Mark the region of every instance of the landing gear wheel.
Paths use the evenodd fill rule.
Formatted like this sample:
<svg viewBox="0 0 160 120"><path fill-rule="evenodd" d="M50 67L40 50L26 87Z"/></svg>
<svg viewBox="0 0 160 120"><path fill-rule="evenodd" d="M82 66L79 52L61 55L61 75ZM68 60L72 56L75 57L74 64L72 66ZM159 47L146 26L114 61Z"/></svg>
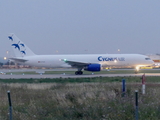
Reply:
<svg viewBox="0 0 160 120"><path fill-rule="evenodd" d="M75 75L82 75L84 73L81 71L77 71L76 70Z"/></svg>
<svg viewBox="0 0 160 120"><path fill-rule="evenodd" d="M81 71L79 71L79 75L82 75L84 73Z"/></svg>
<svg viewBox="0 0 160 120"><path fill-rule="evenodd" d="M77 72L76 70L75 75L78 75L78 71Z"/></svg>

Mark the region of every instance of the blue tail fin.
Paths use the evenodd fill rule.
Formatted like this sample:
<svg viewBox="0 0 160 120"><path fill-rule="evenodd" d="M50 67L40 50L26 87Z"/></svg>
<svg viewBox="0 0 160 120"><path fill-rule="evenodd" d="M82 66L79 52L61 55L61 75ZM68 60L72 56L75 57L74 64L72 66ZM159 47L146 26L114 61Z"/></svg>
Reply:
<svg viewBox="0 0 160 120"><path fill-rule="evenodd" d="M12 48L13 46L13 50L14 52L16 57L18 57L31 56L36 55L26 46L27 45L23 43L16 35L12 33L12 35L11 33L8 37L11 43Z"/></svg>

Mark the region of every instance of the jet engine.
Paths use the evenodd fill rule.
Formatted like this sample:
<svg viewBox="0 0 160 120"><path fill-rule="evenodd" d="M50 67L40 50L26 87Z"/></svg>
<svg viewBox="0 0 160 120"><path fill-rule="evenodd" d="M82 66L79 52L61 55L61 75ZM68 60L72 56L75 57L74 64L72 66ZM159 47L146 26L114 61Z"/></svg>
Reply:
<svg viewBox="0 0 160 120"><path fill-rule="evenodd" d="M84 68L84 70L89 71L101 71L102 67L101 69L101 64L90 64Z"/></svg>

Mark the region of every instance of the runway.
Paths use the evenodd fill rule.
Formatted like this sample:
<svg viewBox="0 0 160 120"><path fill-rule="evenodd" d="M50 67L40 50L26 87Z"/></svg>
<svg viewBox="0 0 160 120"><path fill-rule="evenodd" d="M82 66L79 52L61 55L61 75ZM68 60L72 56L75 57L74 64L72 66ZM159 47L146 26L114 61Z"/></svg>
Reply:
<svg viewBox="0 0 160 120"><path fill-rule="evenodd" d="M118 77L131 76L142 76L143 74L144 73L140 73L136 74L92 74L94 75L90 74L86 75L82 75L66 74L41 74L43 75L38 74L34 74L18 75L13 75L15 74L9 75L2 75L1 73L0 78L1 79L31 79L29 78L36 79L51 78L81 78L96 77L113 77L120 76ZM149 76L160 76L160 73L147 73L144 75Z"/></svg>
<svg viewBox="0 0 160 120"><path fill-rule="evenodd" d="M0 69L0 79L19 79L23 78L28 79L32 78L35 79L52 78L80 78L97 77L114 77L118 76L122 77L127 76L141 76L145 73L141 72L143 73L134 74L133 72L128 73L113 73L113 71L131 71L131 70L133 71L133 69L114 69L110 71L110 73L105 70L107 72L105 73L100 73L96 74L89 72L90 73L86 73L82 75L76 75L75 76L74 71L76 71L76 69L65 69L59 68L61 69ZM160 69L152 69L151 71L147 70L145 74L147 76L160 76ZM51 74L42 74L46 72L43 71L60 71L59 73ZM33 74L25 74L25 72L33 72ZM66 73L64 73L62 72L66 71ZM71 71L72 72L67 72L67 71ZM19 72L19 74L16 73ZM148 72L153 72L151 73ZM2 73L7 73L5 74Z"/></svg>

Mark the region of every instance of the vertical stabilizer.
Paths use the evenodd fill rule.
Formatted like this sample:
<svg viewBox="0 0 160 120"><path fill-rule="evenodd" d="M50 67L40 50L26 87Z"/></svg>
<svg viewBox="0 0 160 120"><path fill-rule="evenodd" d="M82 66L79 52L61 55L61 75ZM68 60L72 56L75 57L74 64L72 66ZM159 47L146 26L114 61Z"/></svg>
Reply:
<svg viewBox="0 0 160 120"><path fill-rule="evenodd" d="M12 33L12 35L11 33L8 37L11 43L11 48L12 46L15 56L18 57L31 56L36 55L26 46L27 45L23 43L16 35Z"/></svg>

